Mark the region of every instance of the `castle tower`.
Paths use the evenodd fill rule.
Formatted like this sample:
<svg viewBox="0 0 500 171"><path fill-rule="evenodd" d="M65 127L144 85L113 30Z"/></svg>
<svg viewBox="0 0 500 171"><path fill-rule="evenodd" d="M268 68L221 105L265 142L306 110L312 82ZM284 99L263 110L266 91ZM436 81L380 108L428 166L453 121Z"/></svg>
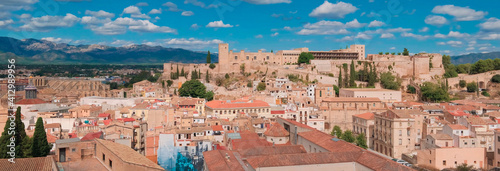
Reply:
<svg viewBox="0 0 500 171"><path fill-rule="evenodd" d="M29 79L29 83L27 87L23 90L25 90L25 98L28 99L36 99L37 97L37 89L33 84L33 79ZM31 76L30 78L32 78Z"/></svg>
<svg viewBox="0 0 500 171"><path fill-rule="evenodd" d="M229 60L229 53L228 44L226 43L220 43L219 46L218 55L218 59L219 67L218 67L220 72L228 72L229 68L230 61Z"/></svg>

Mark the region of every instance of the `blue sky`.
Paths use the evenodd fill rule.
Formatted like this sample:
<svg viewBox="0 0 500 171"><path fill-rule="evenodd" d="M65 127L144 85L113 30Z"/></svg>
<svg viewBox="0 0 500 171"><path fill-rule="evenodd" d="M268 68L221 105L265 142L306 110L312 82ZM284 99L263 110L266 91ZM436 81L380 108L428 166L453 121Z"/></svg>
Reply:
<svg viewBox="0 0 500 171"><path fill-rule="evenodd" d="M0 8L0 35L18 38L36 38L60 43L79 44L101 44L115 46L122 46L132 44L142 44L184 48L197 51L216 50L217 44L221 42L229 43L231 49L255 51L262 49L268 51L308 47L312 50L329 50L343 48L351 44L365 44L368 53L389 52L401 52L406 46L412 53L429 52L456 55L470 53L500 51L500 12L497 8L500 4L498 0L487 0L480 3L464 0L421 1L411 0L366 0L344 1L302 0L181 0L165 1L99 0L66 0L62 1L30 0L1 0Z"/></svg>

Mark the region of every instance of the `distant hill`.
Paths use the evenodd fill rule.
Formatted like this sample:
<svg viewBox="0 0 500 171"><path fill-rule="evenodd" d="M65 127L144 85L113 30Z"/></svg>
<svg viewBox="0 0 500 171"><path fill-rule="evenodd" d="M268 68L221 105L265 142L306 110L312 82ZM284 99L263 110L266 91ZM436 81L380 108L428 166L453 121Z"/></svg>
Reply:
<svg viewBox="0 0 500 171"><path fill-rule="evenodd" d="M465 55L455 56L451 56L451 61L454 65L455 64L474 63L479 60L481 59L483 60L487 59L491 59L500 58L500 52L490 52L488 53L472 53Z"/></svg>
<svg viewBox="0 0 500 171"><path fill-rule="evenodd" d="M0 63L6 63L8 58L17 57L17 63L26 64L158 64L168 62L197 63L205 63L207 52L196 52L184 49L176 48L170 48L159 46L137 45L132 45L120 47L115 47L95 44L89 45L71 45L63 43L56 43L44 40L30 39L25 39L21 40L8 37L0 37ZM211 58L214 63L218 61L217 54L211 54Z"/></svg>

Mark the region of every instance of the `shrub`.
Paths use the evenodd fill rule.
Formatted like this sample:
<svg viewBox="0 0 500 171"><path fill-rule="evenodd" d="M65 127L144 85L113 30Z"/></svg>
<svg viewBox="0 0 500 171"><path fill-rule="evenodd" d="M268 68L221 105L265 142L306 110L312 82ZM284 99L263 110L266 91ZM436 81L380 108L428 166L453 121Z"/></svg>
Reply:
<svg viewBox="0 0 500 171"><path fill-rule="evenodd" d="M214 69L216 67L215 64L211 63L209 66L210 69Z"/></svg>
<svg viewBox="0 0 500 171"><path fill-rule="evenodd" d="M466 82L465 80L460 80L459 83L459 85L461 88L465 88L467 83Z"/></svg>
<svg viewBox="0 0 500 171"><path fill-rule="evenodd" d="M478 90L478 86L477 86L476 82L470 82L472 83L468 83L467 86L467 92L474 92Z"/></svg>
<svg viewBox="0 0 500 171"><path fill-rule="evenodd" d="M500 75L498 74L497 74L493 76L491 80L491 81L496 83L500 83Z"/></svg>
<svg viewBox="0 0 500 171"><path fill-rule="evenodd" d="M483 96L490 97L490 95L487 91L484 91L481 93Z"/></svg>

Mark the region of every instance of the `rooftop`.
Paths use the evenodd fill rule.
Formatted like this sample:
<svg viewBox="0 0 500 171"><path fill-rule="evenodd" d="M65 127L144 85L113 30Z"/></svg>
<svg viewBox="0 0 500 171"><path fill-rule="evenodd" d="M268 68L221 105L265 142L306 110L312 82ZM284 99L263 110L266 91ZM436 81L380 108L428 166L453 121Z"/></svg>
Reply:
<svg viewBox="0 0 500 171"><path fill-rule="evenodd" d="M52 168L56 166L55 161L52 157L48 156L50 157L44 157L24 158L17 158L15 159L15 163L11 163L8 159L0 159L0 164L1 168L0 170L17 171L26 171L30 170L43 171L52 171Z"/></svg>
<svg viewBox="0 0 500 171"><path fill-rule="evenodd" d="M352 116L360 118L367 120L374 120L374 115L375 117L374 113L373 113L367 112L369 113L357 114Z"/></svg>
<svg viewBox="0 0 500 171"><path fill-rule="evenodd" d="M119 158L123 161L129 163L143 166L163 170L163 168L158 165L150 160L144 156L135 151L131 148L127 146L109 141L100 139L94 139L97 143L102 145L117 156Z"/></svg>
<svg viewBox="0 0 500 171"><path fill-rule="evenodd" d="M231 101L213 100L211 101L206 103L206 106L213 109L219 109L238 108L253 108L264 107L268 107L271 106L267 103L263 101L259 100L235 100Z"/></svg>
<svg viewBox="0 0 500 171"><path fill-rule="evenodd" d="M274 123L269 129L264 132L264 135L272 137L285 137L289 136L289 132L283 128L284 127L277 123Z"/></svg>
<svg viewBox="0 0 500 171"><path fill-rule="evenodd" d="M350 102L380 102L382 101L378 98L363 98L345 97L333 97L329 98L323 99L323 102L335 102L339 103Z"/></svg>

